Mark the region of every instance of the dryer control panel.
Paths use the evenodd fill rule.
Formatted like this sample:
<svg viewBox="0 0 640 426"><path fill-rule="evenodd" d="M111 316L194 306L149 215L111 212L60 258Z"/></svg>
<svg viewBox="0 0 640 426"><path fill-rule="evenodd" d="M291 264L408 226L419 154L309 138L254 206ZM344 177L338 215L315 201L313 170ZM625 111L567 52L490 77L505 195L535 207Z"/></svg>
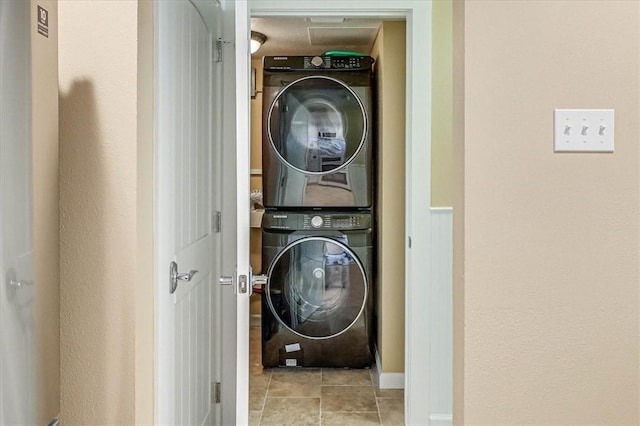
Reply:
<svg viewBox="0 0 640 426"><path fill-rule="evenodd" d="M263 216L262 223L263 229L304 230L350 230L367 229L372 227L372 217L370 212L330 212L332 213L318 211L319 212L265 212Z"/></svg>
<svg viewBox="0 0 640 426"><path fill-rule="evenodd" d="M372 57L368 56L265 56L263 60L263 66L265 71L310 71L314 70L335 71L356 71L360 70L367 71L371 69L375 61Z"/></svg>

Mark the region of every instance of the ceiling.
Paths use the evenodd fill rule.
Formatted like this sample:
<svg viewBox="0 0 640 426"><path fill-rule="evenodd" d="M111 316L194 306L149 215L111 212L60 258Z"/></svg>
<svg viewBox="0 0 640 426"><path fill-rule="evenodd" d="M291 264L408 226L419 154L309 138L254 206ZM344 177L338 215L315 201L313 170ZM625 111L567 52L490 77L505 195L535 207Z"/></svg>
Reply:
<svg viewBox="0 0 640 426"><path fill-rule="evenodd" d="M374 42L381 24L381 20L360 18L320 17L307 18L301 17L253 17L251 21L251 30L259 32L266 36L267 40L259 50L251 56L255 59L265 56L294 55L319 55L328 50L346 50L369 54Z"/></svg>

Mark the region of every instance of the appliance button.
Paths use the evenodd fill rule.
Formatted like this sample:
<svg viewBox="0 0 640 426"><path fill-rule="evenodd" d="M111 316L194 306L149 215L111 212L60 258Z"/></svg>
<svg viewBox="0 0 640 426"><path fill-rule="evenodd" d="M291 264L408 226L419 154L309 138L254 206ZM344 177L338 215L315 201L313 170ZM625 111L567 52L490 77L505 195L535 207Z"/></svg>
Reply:
<svg viewBox="0 0 640 426"><path fill-rule="evenodd" d="M322 226L323 222L323 221L322 217L318 216L314 216L311 220L311 224L314 228L318 228Z"/></svg>
<svg viewBox="0 0 640 426"><path fill-rule="evenodd" d="M316 67L320 67L324 63L323 59L319 56L316 56L311 59L311 64Z"/></svg>

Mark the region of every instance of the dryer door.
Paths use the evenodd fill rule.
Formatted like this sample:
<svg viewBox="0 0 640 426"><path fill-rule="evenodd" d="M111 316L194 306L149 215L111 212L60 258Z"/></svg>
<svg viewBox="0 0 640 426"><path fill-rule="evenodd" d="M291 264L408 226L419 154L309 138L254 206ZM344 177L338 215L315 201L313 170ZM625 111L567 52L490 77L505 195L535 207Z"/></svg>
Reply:
<svg viewBox="0 0 640 426"><path fill-rule="evenodd" d="M307 237L293 242L283 249L276 257L270 266L268 273L269 278L266 294L268 304L273 314L282 325L293 332L303 337L315 339L322 339L334 337L348 330L356 321L362 313L366 303L368 291L367 279L361 263L355 254L342 242L324 237Z"/></svg>
<svg viewBox="0 0 640 426"><path fill-rule="evenodd" d="M281 90L272 102L267 115L267 135L270 143L280 161L297 171L309 175L324 175L337 172L351 163L361 150L367 137L368 127L368 118L363 102L351 88L341 81L327 76L309 76L298 79Z"/></svg>

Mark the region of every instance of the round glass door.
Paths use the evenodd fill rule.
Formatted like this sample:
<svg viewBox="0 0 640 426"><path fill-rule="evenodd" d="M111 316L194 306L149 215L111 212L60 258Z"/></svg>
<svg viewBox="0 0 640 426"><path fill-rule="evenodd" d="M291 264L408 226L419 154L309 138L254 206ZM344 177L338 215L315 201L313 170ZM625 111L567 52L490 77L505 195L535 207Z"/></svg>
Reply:
<svg viewBox="0 0 640 426"><path fill-rule="evenodd" d="M361 263L348 247L339 241L323 237L310 237L295 241L283 249L274 260L269 269L266 295L269 307L279 322L291 331L303 337L318 339L330 338L340 334L347 330L355 323L365 306L368 292L366 277Z"/></svg>
<svg viewBox="0 0 640 426"><path fill-rule="evenodd" d="M294 169L307 174L326 174L336 172L349 164L360 151L366 139L368 130L367 116L362 102L353 90L339 80L324 76L313 76L299 79L290 84L280 91L270 106L267 122L267 133L269 141L281 161Z"/></svg>

